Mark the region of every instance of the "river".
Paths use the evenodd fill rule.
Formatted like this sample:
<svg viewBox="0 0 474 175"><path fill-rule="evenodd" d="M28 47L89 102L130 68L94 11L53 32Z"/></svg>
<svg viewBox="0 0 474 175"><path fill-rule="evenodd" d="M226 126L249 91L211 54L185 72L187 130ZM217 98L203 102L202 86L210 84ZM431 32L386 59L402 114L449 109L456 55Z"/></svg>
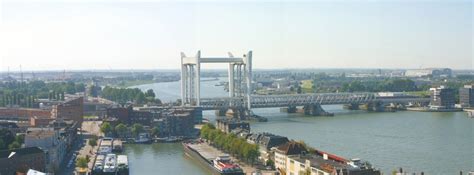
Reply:
<svg viewBox="0 0 474 175"><path fill-rule="evenodd" d="M303 140L308 144L318 149L348 158L359 158L370 161L373 165L382 170L385 174L389 174L392 170L402 167L409 172L424 172L428 174L458 174L461 170L465 172L474 170L474 119L468 118L466 113L460 112L435 113L402 111L381 113L343 110L341 105L331 105L322 107L337 114L333 117L314 117L295 114L280 113L278 108L253 109L256 114L267 117L270 121L262 123L251 123L251 130L255 132L263 131L282 135L297 140ZM152 145L127 145L125 152L129 157L131 174L182 174L207 174L207 172L196 164L184 157L180 144L154 144ZM153 89L159 98L165 102L177 100L180 93L180 82L167 82L135 86L143 90ZM220 81L201 81L201 97L223 97L227 95L222 86L213 86ZM206 111L202 114L211 121L215 120L214 111Z"/></svg>

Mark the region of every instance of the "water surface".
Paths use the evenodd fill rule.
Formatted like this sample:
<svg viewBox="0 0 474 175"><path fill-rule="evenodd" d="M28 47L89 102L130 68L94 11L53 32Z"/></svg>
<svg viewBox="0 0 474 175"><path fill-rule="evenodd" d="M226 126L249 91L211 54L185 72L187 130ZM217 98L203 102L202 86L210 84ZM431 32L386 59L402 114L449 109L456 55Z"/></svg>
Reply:
<svg viewBox="0 0 474 175"><path fill-rule="evenodd" d="M253 109L255 113L270 118L267 123L251 123L251 130L256 131L262 131L283 135L296 140L303 140L310 145L318 149L348 158L358 158L369 160L372 164L381 169L387 174L400 166L411 172L419 172L423 171L428 174L458 174L461 170L465 172L474 170L474 119L467 118L467 114L460 112L436 113L414 112L402 112L370 113L362 111L352 111L344 110L340 105L323 106L326 110L337 113L335 117L314 117L297 114L280 113L278 108ZM136 151L131 151L126 147L127 153L133 161L131 167L133 174L141 172L162 172L168 174L205 174L204 170L195 163L184 158L181 145L172 146L165 144L154 144L150 149L148 145L133 146L132 148L139 147ZM180 82L169 82L135 86L143 90L152 89L156 92L157 96L165 101L173 101L180 97ZM201 97L223 97L227 95L222 86L214 86L219 81L203 81L201 89ZM213 111L205 111L204 116L212 121L216 118Z"/></svg>

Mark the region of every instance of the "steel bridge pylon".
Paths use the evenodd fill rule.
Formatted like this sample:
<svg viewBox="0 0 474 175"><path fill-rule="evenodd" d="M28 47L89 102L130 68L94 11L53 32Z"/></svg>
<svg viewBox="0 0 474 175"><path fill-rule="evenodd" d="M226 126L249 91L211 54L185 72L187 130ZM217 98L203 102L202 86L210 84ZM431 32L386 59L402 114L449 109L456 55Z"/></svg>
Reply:
<svg viewBox="0 0 474 175"><path fill-rule="evenodd" d="M182 106L201 106L200 87L200 71L201 63L228 63L229 95L230 98L239 98L243 99L243 102L239 103L245 105L241 107L251 108L252 79L252 51L250 51L242 57L235 57L230 53L228 53L228 57L201 57L201 53L199 50L194 57L187 57L182 51L181 56L181 102ZM230 104L232 106L238 104Z"/></svg>

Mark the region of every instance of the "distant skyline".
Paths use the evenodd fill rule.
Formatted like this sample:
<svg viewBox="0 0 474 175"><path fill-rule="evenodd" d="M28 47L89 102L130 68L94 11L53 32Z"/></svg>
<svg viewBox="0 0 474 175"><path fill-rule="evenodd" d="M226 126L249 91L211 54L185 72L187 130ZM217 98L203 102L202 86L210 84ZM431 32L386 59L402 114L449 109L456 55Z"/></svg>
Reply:
<svg viewBox="0 0 474 175"><path fill-rule="evenodd" d="M21 65L23 70L78 70L153 69L179 69L181 51L193 56L200 49L203 57L226 56L229 51L236 56L240 56L250 50L254 51L254 69L321 68L399 68L411 69L415 68L448 67L454 69L474 69L474 37L473 33L474 17L473 2L469 0L454 0L450 1L434 0L394 0L366 1L362 0L312 1L235 1L231 0L219 1L182 1L176 2L160 0L135 1L89 0L2 0L0 4L0 71L18 71ZM227 65L204 65L204 69L209 68L225 69Z"/></svg>

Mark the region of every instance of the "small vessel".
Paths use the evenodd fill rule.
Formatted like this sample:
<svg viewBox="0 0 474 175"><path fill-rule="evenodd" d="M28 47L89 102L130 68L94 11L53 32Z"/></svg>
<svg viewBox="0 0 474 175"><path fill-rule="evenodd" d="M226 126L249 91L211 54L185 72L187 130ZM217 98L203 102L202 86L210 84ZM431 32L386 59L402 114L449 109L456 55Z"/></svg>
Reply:
<svg viewBox="0 0 474 175"><path fill-rule="evenodd" d="M123 145L121 140L117 139L114 139L113 142L113 146L112 151L117 152L122 152L123 146L121 145Z"/></svg>
<svg viewBox="0 0 474 175"><path fill-rule="evenodd" d="M105 157L103 172L108 174L109 173L115 173L116 171L117 165L116 167L117 162L117 158L116 154L107 154Z"/></svg>
<svg viewBox="0 0 474 175"><path fill-rule="evenodd" d="M97 155L94 165L92 172L92 174L96 175L98 174L102 174L104 166L104 162L105 156L103 155Z"/></svg>
<svg viewBox="0 0 474 175"><path fill-rule="evenodd" d="M214 85L216 86L224 86L225 84L225 82L220 82L217 84Z"/></svg>
<svg viewBox="0 0 474 175"><path fill-rule="evenodd" d="M225 155L218 156L217 158L212 161L213 162L213 166L223 174L238 172L241 172L242 170L238 165L231 162L231 159L229 155L225 154Z"/></svg>
<svg viewBox="0 0 474 175"><path fill-rule="evenodd" d="M152 139L151 139L149 134L147 133L140 133L138 136L138 138L134 139L134 142L137 143L150 143Z"/></svg>
<svg viewBox="0 0 474 175"><path fill-rule="evenodd" d="M117 160L117 174L122 175L127 175L129 174L128 157L125 155L118 155Z"/></svg>
<svg viewBox="0 0 474 175"><path fill-rule="evenodd" d="M474 110L466 110L466 112L467 112L469 117L474 118Z"/></svg>
<svg viewBox="0 0 474 175"><path fill-rule="evenodd" d="M174 136L170 136L172 137L169 137L164 141L170 143L177 142L182 140L182 138Z"/></svg>

